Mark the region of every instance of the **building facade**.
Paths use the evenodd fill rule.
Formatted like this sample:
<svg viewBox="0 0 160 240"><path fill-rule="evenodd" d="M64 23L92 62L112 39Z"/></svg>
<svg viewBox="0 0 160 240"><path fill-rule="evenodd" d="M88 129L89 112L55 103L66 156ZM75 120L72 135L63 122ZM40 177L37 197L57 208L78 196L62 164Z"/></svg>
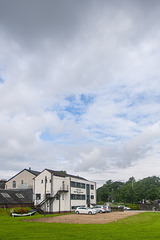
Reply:
<svg viewBox="0 0 160 240"><path fill-rule="evenodd" d="M32 189L33 187L33 178L39 174L40 172L32 170L31 169L31 168L27 169L24 169L20 172L8 180L5 185L5 189Z"/></svg>
<svg viewBox="0 0 160 240"><path fill-rule="evenodd" d="M47 213L60 212L66 212L73 211L76 207L81 206L90 206L96 204L96 183L87 180L81 177L68 174L63 171L55 171L48 169L44 169L39 175L34 178L33 191L33 197L34 205L42 210Z"/></svg>

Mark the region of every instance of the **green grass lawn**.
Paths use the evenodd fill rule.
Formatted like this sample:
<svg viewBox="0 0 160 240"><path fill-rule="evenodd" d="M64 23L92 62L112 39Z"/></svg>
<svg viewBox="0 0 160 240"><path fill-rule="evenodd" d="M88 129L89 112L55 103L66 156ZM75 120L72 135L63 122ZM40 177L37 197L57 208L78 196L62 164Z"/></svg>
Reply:
<svg viewBox="0 0 160 240"><path fill-rule="evenodd" d="M0 240L6 240L10 239L21 240L25 239L30 240L39 239L48 240L52 239L59 240L73 240L85 239L98 240L135 240L150 240L148 239L156 240L160 239L160 213L158 212L154 213L154 212L143 213L117 221L113 223L103 224L72 224L48 223L30 222L26 222L20 221L27 218L16 218L11 217L7 211L0 209ZM33 216L29 217L27 219L43 217L37 213Z"/></svg>

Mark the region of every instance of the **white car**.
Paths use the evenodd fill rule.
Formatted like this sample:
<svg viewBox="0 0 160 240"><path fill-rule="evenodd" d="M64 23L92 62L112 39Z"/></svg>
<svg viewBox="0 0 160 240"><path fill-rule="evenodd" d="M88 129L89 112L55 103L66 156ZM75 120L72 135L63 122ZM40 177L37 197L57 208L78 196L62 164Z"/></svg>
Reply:
<svg viewBox="0 0 160 240"><path fill-rule="evenodd" d="M76 214L88 214L93 215L91 214L95 214L98 212L96 210L88 207L77 207L77 209L75 211Z"/></svg>
<svg viewBox="0 0 160 240"><path fill-rule="evenodd" d="M123 208L123 210L131 210L131 208L124 206L118 206L118 208Z"/></svg>
<svg viewBox="0 0 160 240"><path fill-rule="evenodd" d="M124 206L124 210L131 210L131 208Z"/></svg>
<svg viewBox="0 0 160 240"><path fill-rule="evenodd" d="M107 212L106 206L102 206L98 205L91 208L94 209L98 212L100 213L104 213Z"/></svg>
<svg viewBox="0 0 160 240"><path fill-rule="evenodd" d="M108 206L101 205L97 205L92 208L94 209L98 212L100 213L111 212L111 208Z"/></svg>

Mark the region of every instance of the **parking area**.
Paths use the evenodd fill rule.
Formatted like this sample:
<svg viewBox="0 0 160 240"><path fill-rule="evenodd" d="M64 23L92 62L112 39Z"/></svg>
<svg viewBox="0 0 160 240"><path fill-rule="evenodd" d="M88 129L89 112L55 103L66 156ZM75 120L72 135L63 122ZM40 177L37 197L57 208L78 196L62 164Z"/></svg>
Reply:
<svg viewBox="0 0 160 240"><path fill-rule="evenodd" d="M86 215L78 214L65 215L53 217L49 217L41 218L30 220L29 221L39 222L58 223L63 223L82 224L105 224L111 222L117 221L117 220L125 218L131 216L136 215L141 213L143 211L126 211L122 212L101 213L99 213L95 215Z"/></svg>

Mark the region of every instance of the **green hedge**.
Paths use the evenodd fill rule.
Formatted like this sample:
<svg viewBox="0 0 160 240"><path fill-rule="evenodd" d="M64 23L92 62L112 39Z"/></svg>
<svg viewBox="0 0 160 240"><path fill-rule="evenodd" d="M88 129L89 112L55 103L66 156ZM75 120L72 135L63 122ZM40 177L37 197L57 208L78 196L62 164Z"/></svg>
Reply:
<svg viewBox="0 0 160 240"><path fill-rule="evenodd" d="M139 210L139 205L137 204L125 204L125 206L131 208L131 210Z"/></svg>
<svg viewBox="0 0 160 240"><path fill-rule="evenodd" d="M97 202L96 205L105 205L105 202Z"/></svg>

